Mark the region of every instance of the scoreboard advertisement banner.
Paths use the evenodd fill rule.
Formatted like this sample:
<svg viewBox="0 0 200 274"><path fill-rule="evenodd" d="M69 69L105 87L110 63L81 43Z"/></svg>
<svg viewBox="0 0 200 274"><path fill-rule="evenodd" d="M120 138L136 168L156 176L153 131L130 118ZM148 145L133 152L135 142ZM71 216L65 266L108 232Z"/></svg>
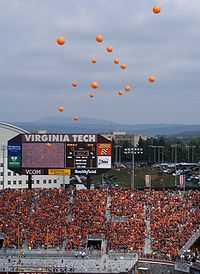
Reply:
<svg viewBox="0 0 200 274"><path fill-rule="evenodd" d="M14 168L12 169L19 169L21 165L21 147L20 145L16 145L12 144L14 145L8 145L8 168L10 169Z"/></svg>
<svg viewBox="0 0 200 274"><path fill-rule="evenodd" d="M8 168L17 173L28 175L57 175L68 176L72 174L81 175L97 174L100 173L111 168L111 163L112 141L101 135L91 134L20 134L8 141Z"/></svg>
<svg viewBox="0 0 200 274"><path fill-rule="evenodd" d="M111 148L111 144L98 144L97 146L98 152L98 156L111 156L111 150L112 152Z"/></svg>
<svg viewBox="0 0 200 274"><path fill-rule="evenodd" d="M98 156L97 159L97 167L100 168L106 169L107 168L111 168L111 157L109 156Z"/></svg>

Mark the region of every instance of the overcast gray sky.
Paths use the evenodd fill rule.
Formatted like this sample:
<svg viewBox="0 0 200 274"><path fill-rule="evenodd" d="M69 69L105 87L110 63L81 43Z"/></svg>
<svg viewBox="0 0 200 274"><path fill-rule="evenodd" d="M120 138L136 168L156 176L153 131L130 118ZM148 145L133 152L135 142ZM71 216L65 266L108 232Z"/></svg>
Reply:
<svg viewBox="0 0 200 274"><path fill-rule="evenodd" d="M0 0L0 31L1 35L0 54L0 121L31 121L50 116L75 116L105 119L126 124L143 123L170 123L199 124L200 110L200 49L200 0L195 0L58 0ZM100 82L101 86L94 101L87 96L91 91L89 83L96 80ZM133 92L120 97L115 94L127 83L132 83L135 87ZM121 61L129 66L124 72L112 63L115 57L119 57ZM55 44L56 37L63 35L67 40L65 47L60 47ZM102 33L106 39L101 46L96 43L95 38L97 33ZM149 74L156 74L157 80L156 84L150 85L147 80ZM161 15L152 14L151 9L156 4L161 5ZM110 44L114 47L114 52L111 56L105 53L105 48ZM72 80L77 80L79 85L76 91L71 88ZM60 105L65 106L65 112L61 114L56 111ZM97 59L97 65L90 64L90 60L94 55Z"/></svg>

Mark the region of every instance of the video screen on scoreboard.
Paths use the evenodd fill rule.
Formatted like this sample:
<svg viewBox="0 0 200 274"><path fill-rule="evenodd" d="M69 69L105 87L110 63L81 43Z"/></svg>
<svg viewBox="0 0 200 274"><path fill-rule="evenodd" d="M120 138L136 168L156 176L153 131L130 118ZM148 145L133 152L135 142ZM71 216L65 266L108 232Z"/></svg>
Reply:
<svg viewBox="0 0 200 274"><path fill-rule="evenodd" d="M64 157L65 153L65 147L64 143L53 143L49 144L45 143L22 143L22 168L64 168L65 166L65 161Z"/></svg>
<svg viewBox="0 0 200 274"><path fill-rule="evenodd" d="M96 143L71 143L67 144L66 145L66 167L68 168L79 169L84 168L82 169L89 168L96 168L97 166L96 147Z"/></svg>

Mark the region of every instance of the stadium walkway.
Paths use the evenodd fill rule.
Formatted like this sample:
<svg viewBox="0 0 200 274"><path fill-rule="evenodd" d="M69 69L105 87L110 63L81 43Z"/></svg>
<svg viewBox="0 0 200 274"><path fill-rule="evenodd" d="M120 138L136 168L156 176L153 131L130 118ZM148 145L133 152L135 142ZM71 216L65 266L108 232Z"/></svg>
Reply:
<svg viewBox="0 0 200 274"><path fill-rule="evenodd" d="M146 226L145 233L146 236L145 237L144 254L150 254L152 253L151 242L151 234L150 219L150 211L148 207L149 206L145 206L145 222Z"/></svg>

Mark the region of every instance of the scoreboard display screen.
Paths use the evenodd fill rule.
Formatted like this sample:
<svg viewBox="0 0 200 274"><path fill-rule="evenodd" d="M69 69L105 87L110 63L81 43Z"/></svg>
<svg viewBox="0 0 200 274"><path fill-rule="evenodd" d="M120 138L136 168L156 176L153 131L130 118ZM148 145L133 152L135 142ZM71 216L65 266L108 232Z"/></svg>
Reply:
<svg viewBox="0 0 200 274"><path fill-rule="evenodd" d="M101 135L91 134L20 134L8 141L8 168L21 174L48 175L59 174L67 175L72 174L97 174L97 171L111 168L111 158L112 144L111 140Z"/></svg>
<svg viewBox="0 0 200 274"><path fill-rule="evenodd" d="M22 146L22 168L39 168L37 167L44 168L54 168L52 167L59 168L63 168L64 166L64 156L63 158L64 152L64 143L54 143L49 146L45 143L38 143L40 144L34 143L23 143Z"/></svg>
<svg viewBox="0 0 200 274"><path fill-rule="evenodd" d="M77 169L80 168L88 168L88 167L92 168L96 168L97 162L96 149L96 145L94 144L78 143L76 144L67 144L66 147L66 167L69 168Z"/></svg>

